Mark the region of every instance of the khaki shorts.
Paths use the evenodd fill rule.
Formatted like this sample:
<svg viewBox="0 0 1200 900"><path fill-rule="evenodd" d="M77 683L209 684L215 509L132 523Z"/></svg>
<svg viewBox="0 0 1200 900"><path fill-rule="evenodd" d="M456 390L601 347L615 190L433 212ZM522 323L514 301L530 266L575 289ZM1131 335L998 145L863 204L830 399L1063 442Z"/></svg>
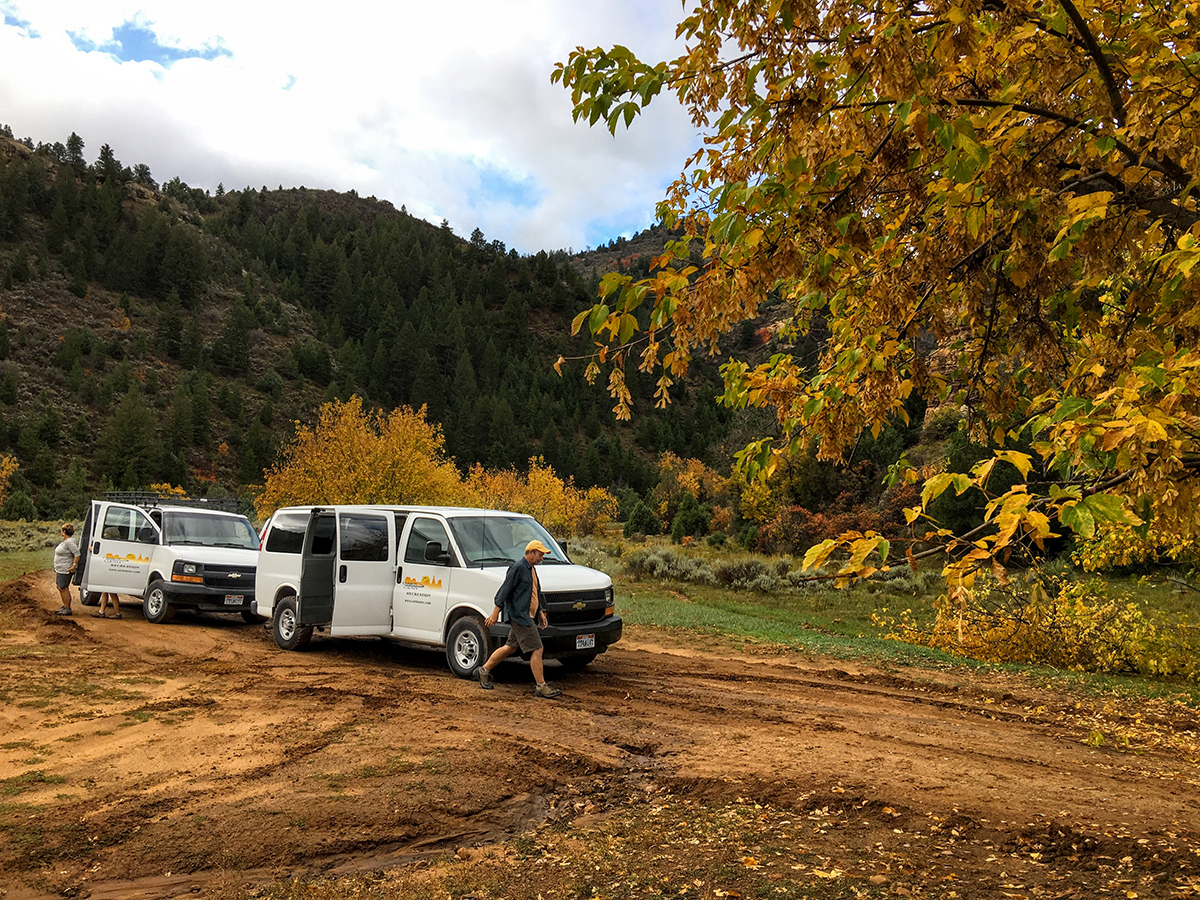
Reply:
<svg viewBox="0 0 1200 900"><path fill-rule="evenodd" d="M506 645L518 648L524 656L530 654L542 648L543 645L538 628L534 625L528 626L512 624L510 630Z"/></svg>

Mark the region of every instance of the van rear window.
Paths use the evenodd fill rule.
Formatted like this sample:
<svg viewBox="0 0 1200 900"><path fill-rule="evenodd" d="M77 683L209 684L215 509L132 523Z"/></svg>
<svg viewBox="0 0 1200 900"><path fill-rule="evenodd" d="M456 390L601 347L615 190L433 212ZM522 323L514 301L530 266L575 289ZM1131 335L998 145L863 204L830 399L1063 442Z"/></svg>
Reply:
<svg viewBox="0 0 1200 900"><path fill-rule="evenodd" d="M279 553L298 554L302 552L304 536L309 518L307 514L285 514L276 517L272 522L265 545L265 551Z"/></svg>

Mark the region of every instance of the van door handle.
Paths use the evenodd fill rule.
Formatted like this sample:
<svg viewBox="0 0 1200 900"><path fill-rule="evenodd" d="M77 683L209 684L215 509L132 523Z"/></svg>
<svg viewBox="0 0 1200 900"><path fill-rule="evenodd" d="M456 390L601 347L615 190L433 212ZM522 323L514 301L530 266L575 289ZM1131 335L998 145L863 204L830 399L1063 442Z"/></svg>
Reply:
<svg viewBox="0 0 1200 900"><path fill-rule="evenodd" d="M343 564L339 568L339 582L344 584L347 580L347 566Z"/></svg>
<svg viewBox="0 0 1200 900"><path fill-rule="evenodd" d="M100 541L96 541L92 547L92 554L99 554L100 550Z"/></svg>
<svg viewBox="0 0 1200 900"><path fill-rule="evenodd" d="M396 570L396 583L401 585L402 581L402 567L398 566Z"/></svg>

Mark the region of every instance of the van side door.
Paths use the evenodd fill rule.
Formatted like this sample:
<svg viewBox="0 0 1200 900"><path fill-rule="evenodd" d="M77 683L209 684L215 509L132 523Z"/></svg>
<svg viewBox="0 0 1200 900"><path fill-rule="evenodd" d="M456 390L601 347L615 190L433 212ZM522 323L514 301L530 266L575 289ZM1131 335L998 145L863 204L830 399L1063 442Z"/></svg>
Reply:
<svg viewBox="0 0 1200 900"><path fill-rule="evenodd" d="M96 515L91 523L88 546L80 550L88 556L83 588L88 591L117 593L142 597L147 585L152 554L159 541L159 529L139 507L114 503L101 503Z"/></svg>
<svg viewBox="0 0 1200 900"><path fill-rule="evenodd" d="M335 592L336 596L330 635L386 635L392 632L393 559L391 550L395 545L393 516L383 511L347 510L338 512L338 553Z"/></svg>
<svg viewBox="0 0 1200 900"><path fill-rule="evenodd" d="M334 576L337 549L336 516L331 509L312 509L306 530L301 558L299 594L297 600L299 618L301 626L329 625L332 621L335 597Z"/></svg>
<svg viewBox="0 0 1200 900"><path fill-rule="evenodd" d="M441 644L444 636L442 630L455 562L455 558L446 527L441 520L427 515L413 514L408 518L406 534L401 542L402 558L397 569L393 600L393 632L395 636L426 643Z"/></svg>

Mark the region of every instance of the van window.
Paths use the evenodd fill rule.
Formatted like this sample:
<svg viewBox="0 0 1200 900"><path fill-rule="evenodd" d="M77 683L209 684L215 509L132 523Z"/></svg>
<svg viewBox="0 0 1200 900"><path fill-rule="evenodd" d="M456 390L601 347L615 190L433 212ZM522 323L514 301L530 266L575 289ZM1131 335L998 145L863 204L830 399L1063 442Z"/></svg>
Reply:
<svg viewBox="0 0 1200 900"><path fill-rule="evenodd" d="M309 518L307 514L284 514L276 517L272 521L265 545L266 552L297 554L302 552L304 535Z"/></svg>
<svg viewBox="0 0 1200 900"><path fill-rule="evenodd" d="M388 532L388 520L382 516L373 516L349 513L342 513L339 518L339 534L340 558L344 561L374 561L387 562L389 557Z"/></svg>
<svg viewBox="0 0 1200 900"><path fill-rule="evenodd" d="M258 537L249 521L245 517L202 513L197 511L167 510L164 517L164 541L169 544L184 544L254 550L258 549Z"/></svg>
<svg viewBox="0 0 1200 900"><path fill-rule="evenodd" d="M411 529L405 552L405 561L411 563L428 564L424 554L428 542L438 542L444 551L451 552L449 538L443 524L438 520L420 517L414 520Z"/></svg>
<svg viewBox="0 0 1200 900"><path fill-rule="evenodd" d="M140 542L145 543L157 543L157 533L147 516L139 510L127 507L115 507L108 507L100 535L102 539Z"/></svg>
<svg viewBox="0 0 1200 900"><path fill-rule="evenodd" d="M313 523L310 551L313 556L332 556L335 548L336 521L332 515L325 515L317 518Z"/></svg>

